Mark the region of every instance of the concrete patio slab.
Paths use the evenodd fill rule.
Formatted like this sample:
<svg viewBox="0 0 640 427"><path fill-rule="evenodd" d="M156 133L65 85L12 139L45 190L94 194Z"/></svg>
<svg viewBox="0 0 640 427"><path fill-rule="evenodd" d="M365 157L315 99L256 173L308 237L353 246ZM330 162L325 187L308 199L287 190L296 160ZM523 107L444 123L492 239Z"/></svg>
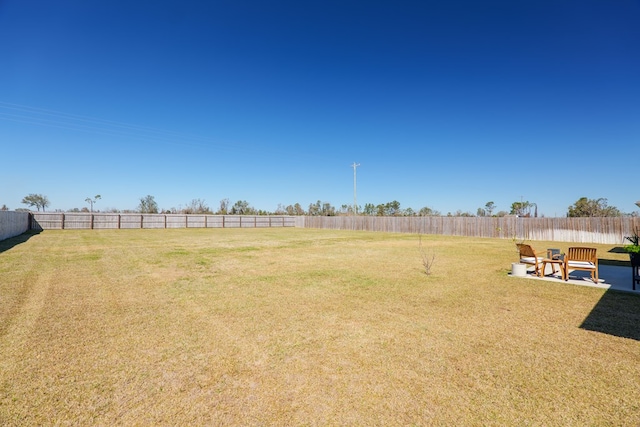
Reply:
<svg viewBox="0 0 640 427"><path fill-rule="evenodd" d="M561 273L554 273L552 270L552 265L547 265L544 277L537 277L533 271L533 268L528 268L526 276L517 278L524 278L554 282L561 284L570 284L582 286L587 286L633 293L640 294L640 285L636 285L636 290L633 290L632 273L631 267L607 265L608 264L599 264L598 272L599 278L598 283L594 283L591 279L589 271L570 271L568 281L562 280Z"/></svg>

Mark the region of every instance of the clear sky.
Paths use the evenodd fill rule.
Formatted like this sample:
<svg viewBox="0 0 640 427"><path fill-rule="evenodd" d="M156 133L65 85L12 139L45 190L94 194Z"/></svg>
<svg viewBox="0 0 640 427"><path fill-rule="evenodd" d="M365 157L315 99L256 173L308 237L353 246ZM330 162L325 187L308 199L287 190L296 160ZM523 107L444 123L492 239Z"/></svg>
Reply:
<svg viewBox="0 0 640 427"><path fill-rule="evenodd" d="M16 210L29 192L47 195L51 210L88 207L85 198L102 195L95 209L136 209L141 197L152 194L161 209L180 208L199 197L215 211L221 199L245 200L255 208L273 211L280 205L328 202L337 207L353 203L353 162L357 163L357 197L359 206L399 201L402 208L472 212L493 200L498 212L521 200L533 202L544 216L563 216L580 197L603 198L623 212L634 212L640 195L640 0L440 1L356 0L248 0L172 1L0 0L0 203Z"/></svg>

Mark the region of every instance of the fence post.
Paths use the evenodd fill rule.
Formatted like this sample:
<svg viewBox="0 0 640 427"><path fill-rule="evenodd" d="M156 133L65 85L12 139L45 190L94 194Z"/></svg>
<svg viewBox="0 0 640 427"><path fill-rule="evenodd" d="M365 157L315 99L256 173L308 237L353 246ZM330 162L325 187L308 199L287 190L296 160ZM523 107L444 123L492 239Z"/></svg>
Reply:
<svg viewBox="0 0 640 427"><path fill-rule="evenodd" d="M92 212L90 215L90 229L94 230L94 215Z"/></svg>
<svg viewBox="0 0 640 427"><path fill-rule="evenodd" d="M61 229L65 230L65 215L63 212L61 215Z"/></svg>

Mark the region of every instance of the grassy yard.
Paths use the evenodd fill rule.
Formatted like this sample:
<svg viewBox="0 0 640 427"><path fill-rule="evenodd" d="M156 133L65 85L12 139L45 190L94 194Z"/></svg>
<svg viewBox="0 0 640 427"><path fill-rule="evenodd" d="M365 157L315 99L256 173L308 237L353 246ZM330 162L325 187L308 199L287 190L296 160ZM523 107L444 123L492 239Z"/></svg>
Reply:
<svg viewBox="0 0 640 427"><path fill-rule="evenodd" d="M517 259L514 243L504 240L422 236L422 247L436 256L431 275L425 275L416 235L298 229L184 229L162 230L46 231L16 245L14 239L0 243L0 425L356 425L529 425L533 426L640 425L640 343L636 340L580 327L606 293L601 289L507 277L511 262ZM639 313L628 321L640 320L640 297L609 292L607 311ZM607 252L613 246L597 245L600 259L625 260L626 255ZM566 250L568 244L533 242L534 248L558 247ZM639 323L620 327L640 328Z"/></svg>

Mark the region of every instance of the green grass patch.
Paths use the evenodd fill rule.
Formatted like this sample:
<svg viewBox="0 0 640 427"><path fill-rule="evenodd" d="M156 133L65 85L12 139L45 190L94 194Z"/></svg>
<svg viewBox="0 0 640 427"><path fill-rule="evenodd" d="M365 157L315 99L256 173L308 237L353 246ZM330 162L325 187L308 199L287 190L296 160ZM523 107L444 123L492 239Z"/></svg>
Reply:
<svg viewBox="0 0 640 427"><path fill-rule="evenodd" d="M0 425L98 424L155 425L640 425L640 343L636 340L580 327L598 306L600 319L621 312L640 313L640 298L560 283L512 278L506 274L517 257L513 241L423 235L422 246L436 255L431 276L424 273L417 235L298 229L221 229L46 231L0 253ZM628 259L607 245L595 245L602 261L618 262ZM535 249L557 247L565 251L570 244L534 241Z"/></svg>

